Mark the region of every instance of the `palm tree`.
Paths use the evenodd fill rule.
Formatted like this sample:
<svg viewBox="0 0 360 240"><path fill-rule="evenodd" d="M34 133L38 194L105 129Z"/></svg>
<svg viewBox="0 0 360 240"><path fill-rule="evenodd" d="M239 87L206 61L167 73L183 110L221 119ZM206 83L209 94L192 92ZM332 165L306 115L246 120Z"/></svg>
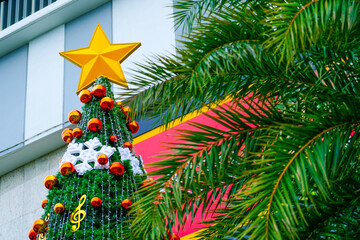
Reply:
<svg viewBox="0 0 360 240"><path fill-rule="evenodd" d="M180 137L186 143L170 146L172 152L165 155L166 159L153 165L162 168L151 174L162 175L155 184L141 189L142 198L132 210L143 209L142 213L132 223L141 227L133 228L139 239L162 239L178 221L180 227L199 210L205 216L215 211L218 215L208 222L208 227L200 233L201 239L358 239L360 235L360 164L360 85L358 81L359 74L360 26L360 0L292 0L274 1L252 0L176 0L174 17L178 26L183 25L185 34L182 48L177 50L177 55L155 57L139 67L132 83L135 87L127 92L128 102L140 116L149 115L158 119L159 123L168 126L174 116L183 116L211 103L216 103L229 97L233 100L229 107L218 107L210 118L223 126L219 130L202 124L192 123L198 130L181 132Z"/></svg>

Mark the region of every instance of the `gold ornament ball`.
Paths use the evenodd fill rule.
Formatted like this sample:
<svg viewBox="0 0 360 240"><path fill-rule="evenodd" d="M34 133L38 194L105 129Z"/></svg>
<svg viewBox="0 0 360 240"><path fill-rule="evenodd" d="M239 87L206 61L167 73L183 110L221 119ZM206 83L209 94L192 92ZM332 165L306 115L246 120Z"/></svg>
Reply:
<svg viewBox="0 0 360 240"><path fill-rule="evenodd" d="M139 128L139 126L137 122L135 121L131 121L126 125L128 129L129 130L130 130L132 134L136 134L134 133L138 132Z"/></svg>
<svg viewBox="0 0 360 240"><path fill-rule="evenodd" d="M58 183L58 179L57 177L53 175L50 175L46 177L44 181L44 184L46 188L50 190Z"/></svg>
<svg viewBox="0 0 360 240"><path fill-rule="evenodd" d="M46 199L42 201L41 205L44 210L46 206L46 205L48 202L48 200Z"/></svg>
<svg viewBox="0 0 360 240"><path fill-rule="evenodd" d="M37 234L46 232L47 228L47 222L45 220L41 219L36 219L38 220L35 220L33 224L33 228L34 232L38 233Z"/></svg>
<svg viewBox="0 0 360 240"><path fill-rule="evenodd" d="M148 186L156 184L155 183L154 179L152 178L147 179L143 180L141 186L145 187Z"/></svg>
<svg viewBox="0 0 360 240"><path fill-rule="evenodd" d="M98 98L103 98L106 94L106 89L103 85L99 84L94 86L92 91L92 95L96 96Z"/></svg>
<svg viewBox="0 0 360 240"><path fill-rule="evenodd" d="M97 132L101 130L102 126L102 122L98 119L97 118L93 118L90 120L89 121L87 125L88 129L93 132Z"/></svg>
<svg viewBox="0 0 360 240"><path fill-rule="evenodd" d="M81 119L82 115L80 111L76 110L74 110L70 112L68 116L68 119L70 123L74 124L78 124Z"/></svg>
<svg viewBox="0 0 360 240"><path fill-rule="evenodd" d="M97 160L100 165L104 165L108 163L108 159L107 155L103 154L100 154L97 159Z"/></svg>
<svg viewBox="0 0 360 240"><path fill-rule="evenodd" d="M78 139L78 138L82 137L83 133L81 129L80 128L77 128L73 129L72 133L73 137Z"/></svg>
<svg viewBox="0 0 360 240"><path fill-rule="evenodd" d="M143 213L143 209L138 209L136 213L137 213L137 216L141 216Z"/></svg>
<svg viewBox="0 0 360 240"><path fill-rule="evenodd" d="M124 199L121 203L122 208L126 210L132 209L131 208L132 206L132 202L128 199Z"/></svg>
<svg viewBox="0 0 360 240"><path fill-rule="evenodd" d="M174 233L170 235L169 240L180 240L180 238L176 233L175 235Z"/></svg>
<svg viewBox="0 0 360 240"><path fill-rule="evenodd" d="M127 120L132 120L133 116L133 110L128 106L126 106L121 109L122 113L126 116Z"/></svg>
<svg viewBox="0 0 360 240"><path fill-rule="evenodd" d="M124 105L123 103L119 101L120 102L116 102L116 103L119 108L120 109L121 109L125 106Z"/></svg>
<svg viewBox="0 0 360 240"><path fill-rule="evenodd" d="M92 99L92 93L88 90L82 90L79 95L79 98L81 102L85 104L90 102Z"/></svg>
<svg viewBox="0 0 360 240"><path fill-rule="evenodd" d="M71 175L75 172L75 168L73 164L69 162L66 162L62 164L60 168L60 172L63 176L67 176Z"/></svg>
<svg viewBox="0 0 360 240"><path fill-rule="evenodd" d="M71 129L65 129L62 133L62 138L64 142L69 143L73 140L73 133L72 135L73 130Z"/></svg>
<svg viewBox="0 0 360 240"><path fill-rule="evenodd" d="M54 212L58 214L62 214L65 210L65 206L61 203L57 203L54 207Z"/></svg>
<svg viewBox="0 0 360 240"><path fill-rule="evenodd" d="M98 197L93 197L91 200L91 206L95 208L97 208L101 206L102 202L102 200Z"/></svg>
<svg viewBox="0 0 360 240"><path fill-rule="evenodd" d="M116 176L120 176L124 174L124 170L125 170L123 165L119 162L114 162L110 165L109 169L109 173Z"/></svg>
<svg viewBox="0 0 360 240"><path fill-rule="evenodd" d="M102 98L100 102L100 106L102 109L102 110L106 111L111 110L114 106L114 101L109 97L105 97L103 98Z"/></svg>
<svg viewBox="0 0 360 240"><path fill-rule="evenodd" d="M131 142L124 142L124 147L127 148L131 151L133 148L133 146Z"/></svg>

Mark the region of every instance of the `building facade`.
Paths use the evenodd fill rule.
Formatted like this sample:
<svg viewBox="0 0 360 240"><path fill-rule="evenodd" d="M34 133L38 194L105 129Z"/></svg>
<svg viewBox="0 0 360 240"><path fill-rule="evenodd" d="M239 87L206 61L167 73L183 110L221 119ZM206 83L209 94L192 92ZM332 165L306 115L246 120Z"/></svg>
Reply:
<svg viewBox="0 0 360 240"><path fill-rule="evenodd" d="M11 240L26 239L33 221L42 215L41 201L46 198L47 192L43 185L43 178L58 171L58 163L65 150L65 145L60 136L63 129L69 127L67 116L71 110L80 109L82 105L75 94L81 69L59 56L59 52L88 46L96 25L100 24L112 43L141 42L142 46L129 57L122 65L126 77L131 79L131 73L136 63L142 63L147 58L157 54L174 53L177 35L171 15L173 11L172 0L27 0L0 0L0 84L2 91L0 95L0 107L2 114L0 121L0 207L0 239L7 239ZM140 136L154 128L150 121L142 121L137 135ZM114 92L121 94L121 90L114 86Z"/></svg>

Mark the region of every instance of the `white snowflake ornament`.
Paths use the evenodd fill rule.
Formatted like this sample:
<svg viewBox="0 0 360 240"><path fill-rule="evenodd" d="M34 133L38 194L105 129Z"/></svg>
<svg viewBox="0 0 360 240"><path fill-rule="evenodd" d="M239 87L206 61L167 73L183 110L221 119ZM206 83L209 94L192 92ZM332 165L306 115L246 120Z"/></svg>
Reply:
<svg viewBox="0 0 360 240"><path fill-rule="evenodd" d="M80 175L83 175L85 172L93 170L93 167L88 163L93 162L95 163L94 168L99 169L109 168L109 162L105 165L100 165L97 161L97 157L101 154L105 154L109 159L116 150L115 148L103 145L102 144L97 137L96 137L88 141L83 144L81 143L75 143L74 141L68 145L67 151L65 153L60 163L60 165L65 162L71 162L75 167L76 172ZM95 150L99 147L101 147L100 151ZM83 149L85 144L88 149ZM82 162L77 164L78 160Z"/></svg>
<svg viewBox="0 0 360 240"><path fill-rule="evenodd" d="M140 166L140 162L137 157L132 156L130 159L130 164L131 164L134 175L141 174L139 175L143 174L143 172Z"/></svg>
<svg viewBox="0 0 360 240"><path fill-rule="evenodd" d="M141 167L142 165L142 159L140 155L139 158L139 159L133 155L129 149L127 148L120 148L119 146L118 150L120 154L121 158L122 161L126 160L130 160L130 164L132 167L133 172L134 176L139 174L141 175L147 173L143 171Z"/></svg>
<svg viewBox="0 0 360 240"><path fill-rule="evenodd" d="M129 149L127 148L120 148L119 146L118 150L120 154L122 162L123 161L131 158L132 155Z"/></svg>

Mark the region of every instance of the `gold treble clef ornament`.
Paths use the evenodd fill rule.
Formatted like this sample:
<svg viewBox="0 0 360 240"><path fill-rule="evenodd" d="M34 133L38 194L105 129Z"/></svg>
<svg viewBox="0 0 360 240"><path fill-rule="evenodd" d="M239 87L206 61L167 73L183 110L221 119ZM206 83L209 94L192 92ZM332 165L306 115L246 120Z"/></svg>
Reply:
<svg viewBox="0 0 360 240"><path fill-rule="evenodd" d="M46 240L46 233L43 233L39 234L39 235L38 239L41 240Z"/></svg>
<svg viewBox="0 0 360 240"><path fill-rule="evenodd" d="M86 211L85 210L81 210L81 208L84 204L86 200L86 194L82 195L79 201L79 205L78 206L71 215L70 218L70 222L74 224L71 228L72 233L73 232L77 231L80 227L80 222L84 219L86 215Z"/></svg>

